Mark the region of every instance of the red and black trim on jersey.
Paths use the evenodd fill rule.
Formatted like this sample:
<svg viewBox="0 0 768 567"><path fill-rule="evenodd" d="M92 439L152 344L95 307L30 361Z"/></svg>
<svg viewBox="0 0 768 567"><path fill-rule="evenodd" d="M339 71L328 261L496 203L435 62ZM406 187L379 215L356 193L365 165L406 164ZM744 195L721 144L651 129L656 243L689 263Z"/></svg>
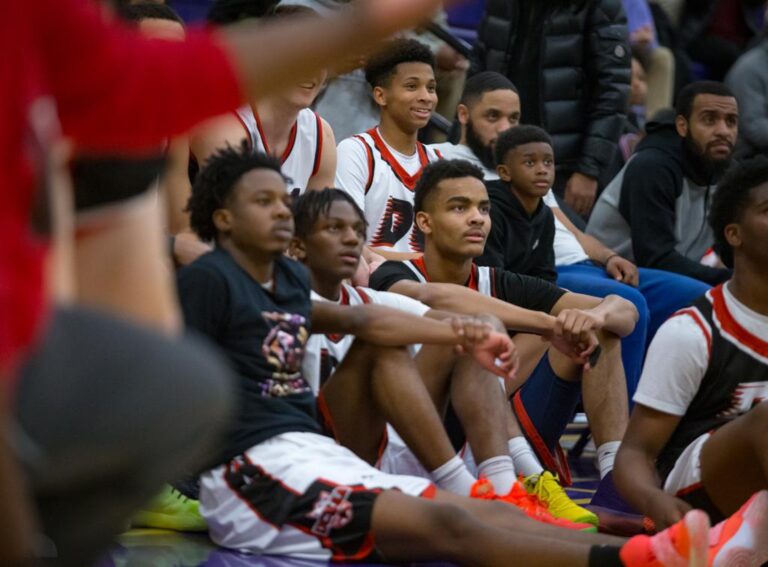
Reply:
<svg viewBox="0 0 768 567"><path fill-rule="evenodd" d="M313 177L317 174L320 168L322 156L323 146L323 133L322 120L319 115L315 113L317 133L317 138L314 163L311 175Z"/></svg>
<svg viewBox="0 0 768 567"><path fill-rule="evenodd" d="M365 132L372 138L375 147L381 156L382 160L389 165L395 175L402 184L411 191L413 191L421 175L423 168L430 163L426 149L422 143L416 141L416 146L420 164L419 171L412 175L407 172L392 154L379 133L377 126ZM370 173L368 178L372 177L372 173Z"/></svg>
<svg viewBox="0 0 768 567"><path fill-rule="evenodd" d="M355 137L362 144L365 149L367 158L368 172L368 176L364 190L364 194L367 194L371 187L373 182L375 171L375 162L372 150L369 145L362 136L357 135L353 137Z"/></svg>
<svg viewBox="0 0 768 567"><path fill-rule="evenodd" d="M700 436L721 426L751 410L759 404L768 402L768 343L750 332L738 322L726 303L723 284L709 291L693 303L692 307L676 314L691 316L705 335L709 346L709 361L698 390L669 440L656 460L661 479L666 478L680 455L690 443Z"/></svg>
<svg viewBox="0 0 768 567"><path fill-rule="evenodd" d="M294 121L289 134L289 139L283 152L279 159L282 165L287 160L291 153L295 144L298 126L298 122ZM253 112L259 134L266 153L269 155L273 155L271 148L269 146L268 141L264 133L259 114L254 107Z"/></svg>
<svg viewBox="0 0 768 567"><path fill-rule="evenodd" d="M424 282L429 283L431 280L427 271L423 255L421 257L411 260L405 262ZM478 266L472 262L470 274L464 286L479 292L479 282L480 278ZM495 281L496 279L495 268L488 268L491 287L491 296L496 298L496 286Z"/></svg>
<svg viewBox="0 0 768 567"><path fill-rule="evenodd" d="M342 284L340 294L339 305L348 306L350 305L350 297L349 292L346 286ZM362 288L355 286L354 289L364 304L369 304L373 302L368 295ZM335 333L330 333L325 335L330 340L335 343L338 343L347 335Z"/></svg>

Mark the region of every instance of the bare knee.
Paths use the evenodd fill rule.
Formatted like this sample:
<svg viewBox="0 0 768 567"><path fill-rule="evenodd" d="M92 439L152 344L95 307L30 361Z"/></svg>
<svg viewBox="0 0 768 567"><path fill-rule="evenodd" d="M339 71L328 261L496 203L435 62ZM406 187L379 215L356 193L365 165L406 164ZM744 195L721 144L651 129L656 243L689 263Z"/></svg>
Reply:
<svg viewBox="0 0 768 567"><path fill-rule="evenodd" d="M433 529L432 540L440 549L441 555L450 558L458 557L466 548L467 538L471 539L471 535L476 527L478 522L470 512L452 504L436 503L430 510L430 523Z"/></svg>

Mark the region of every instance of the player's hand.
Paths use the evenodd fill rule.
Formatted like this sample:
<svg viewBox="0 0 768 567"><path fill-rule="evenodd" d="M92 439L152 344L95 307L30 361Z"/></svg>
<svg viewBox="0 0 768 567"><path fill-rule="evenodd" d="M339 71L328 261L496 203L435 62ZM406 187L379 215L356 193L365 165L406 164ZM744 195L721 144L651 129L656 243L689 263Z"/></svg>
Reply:
<svg viewBox="0 0 768 567"><path fill-rule="evenodd" d="M617 281L622 282L635 287L639 284L639 273L635 264L620 256L616 255L610 257L608 261L605 265L605 270L611 277Z"/></svg>
<svg viewBox="0 0 768 567"><path fill-rule="evenodd" d="M659 531L668 527L681 520L686 513L692 509L690 505L684 501L671 495L659 490L648 500L647 516L651 518Z"/></svg>
<svg viewBox="0 0 768 567"><path fill-rule="evenodd" d="M503 378L508 382L514 380L519 364L519 356L516 347L508 335L504 332L494 331L490 324L478 318L455 318L450 321L455 331L462 339L461 343L457 345L456 349L459 354L469 354L482 366L494 374Z"/></svg>
<svg viewBox="0 0 768 567"><path fill-rule="evenodd" d="M435 55L437 68L444 71L467 70L469 67L469 61L447 44L443 44L438 49Z"/></svg>
<svg viewBox="0 0 768 567"><path fill-rule="evenodd" d="M564 196L565 202L575 210L579 215L586 216L592 208L596 197L598 184L596 179L585 175L576 171L571 176L566 184Z"/></svg>
<svg viewBox="0 0 768 567"><path fill-rule="evenodd" d="M173 258L176 265L181 266L189 265L202 255L212 250L211 246L199 240L194 234L188 233L180 233L174 237L173 248Z"/></svg>
<svg viewBox="0 0 768 567"><path fill-rule="evenodd" d="M585 369L589 371L588 357L595 350L599 343L595 333L602 328L605 323L605 318L589 310L573 309L565 309L559 313L555 321L552 338L561 339L566 343L576 352L576 357L571 359L585 365Z"/></svg>

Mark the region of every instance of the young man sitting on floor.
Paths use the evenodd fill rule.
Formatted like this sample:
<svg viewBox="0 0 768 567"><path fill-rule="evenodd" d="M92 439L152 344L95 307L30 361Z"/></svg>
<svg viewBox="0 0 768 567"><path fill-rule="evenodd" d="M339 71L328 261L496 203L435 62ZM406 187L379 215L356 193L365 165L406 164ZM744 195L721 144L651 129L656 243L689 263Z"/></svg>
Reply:
<svg viewBox="0 0 768 567"><path fill-rule="evenodd" d="M497 493L523 497L527 491L515 482L518 473L526 476L525 486L538 498L517 498L514 503L525 506L540 499L554 516L575 522L597 524L596 515L573 503L551 473L544 471L530 446L514 422L509 428L514 434L507 436L507 420L515 420L500 387L476 364L467 359L456 359L444 346L424 345L415 356L414 363L438 411L444 416L449 400L460 421L477 466L477 475L491 481ZM348 194L336 188L304 194L294 205L296 235L291 247L291 255L301 260L310 269L314 300L338 302L343 305L380 304L407 311L415 315L445 319L453 314L432 310L422 303L402 295L344 284L355 273L362 254L366 224L363 214ZM316 392L338 368L342 368L355 337L338 335L311 335L305 359L305 373ZM385 455L392 455L398 450L401 456L394 463L386 462L396 473L427 474L410 452L391 436ZM404 413L403 418L429 412L431 408L415 409L410 398L403 393L396 394L399 401L393 408ZM432 441L425 446L432 449L448 443L447 435L441 426L440 443ZM344 415L346 405L330 408L332 414ZM467 494L474 479L464 481L463 493ZM341 436L337 430L337 438L343 445L351 447ZM360 428L353 423L349 433L355 434ZM425 430L421 429L415 432L421 437ZM526 322L522 316L519 325Z"/></svg>
<svg viewBox="0 0 768 567"><path fill-rule="evenodd" d="M721 181L712 204L710 220L719 256L734 271L731 280L714 288L664 323L650 346L628 430L618 456L614 476L622 495L661 528L673 524L693 506L705 509L714 521L738 509L753 491L768 488L768 308L768 159L761 157L741 164Z"/></svg>
<svg viewBox="0 0 768 567"><path fill-rule="evenodd" d="M476 266L474 259L482 254L490 228L490 202L481 171L469 162L458 160L444 160L426 167L417 186L415 199L416 221L425 238L424 256L416 260L403 262L387 262L372 274L371 285L374 289L394 291L418 299L433 308L468 314L490 312L499 317L508 329L522 332L514 337L520 356L519 383L526 382L520 391L514 392L513 405L518 419L544 465L568 482L568 469L559 447L559 439L582 397L597 447L601 478L610 471L628 420L627 394L619 339L632 331L638 314L630 302L615 296L600 299L568 292L541 279L492 268ZM539 328L516 328L515 318L521 307L539 312ZM582 352L574 352L569 347L575 337L584 345ZM563 336L569 338L569 345L563 349Z"/></svg>
<svg viewBox="0 0 768 567"><path fill-rule="evenodd" d="M473 320L452 324L402 313L375 305L344 307L310 300L310 279L304 267L283 255L294 233L288 191L277 161L230 149L214 155L194 186L190 205L192 226L203 239L215 241L217 247L178 274L182 307L189 326L209 336L229 355L241 378L241 411L218 462L201 478L201 508L216 543L239 550L314 559L411 561L445 560L464 565L497 566L515 562L521 565L636 566L671 565L706 554L708 518L701 511L690 511L683 522L653 538L639 536L627 542L606 536L562 529L534 521L507 504L460 497L437 489L426 479L381 473L322 433L316 418L314 394L300 371L309 330L354 334L369 353L413 343L459 345L493 371L510 372L507 335L493 332ZM729 521L715 545L720 548L753 537L760 546L766 525L750 526L740 520L745 514L766 513L765 493L761 493ZM379 369L387 373L399 371L399 367ZM387 365L388 357L378 357L378 364ZM747 544L752 555L760 548ZM371 373L367 363L359 371ZM738 525L735 537L729 526Z"/></svg>

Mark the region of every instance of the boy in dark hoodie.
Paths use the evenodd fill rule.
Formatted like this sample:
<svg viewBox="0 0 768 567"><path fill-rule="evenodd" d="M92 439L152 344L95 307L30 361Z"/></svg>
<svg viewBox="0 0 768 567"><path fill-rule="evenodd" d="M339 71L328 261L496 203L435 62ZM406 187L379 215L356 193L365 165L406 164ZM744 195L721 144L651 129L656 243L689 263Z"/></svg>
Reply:
<svg viewBox="0 0 768 567"><path fill-rule="evenodd" d="M477 259L477 264L498 267L555 282L557 278L553 245L555 228L553 212L544 203L542 199L553 185L555 174L555 164L552 140L544 130L536 126L526 125L508 130L499 135L495 149L495 158L500 179L486 183L492 206L490 213L492 226L483 255Z"/></svg>

